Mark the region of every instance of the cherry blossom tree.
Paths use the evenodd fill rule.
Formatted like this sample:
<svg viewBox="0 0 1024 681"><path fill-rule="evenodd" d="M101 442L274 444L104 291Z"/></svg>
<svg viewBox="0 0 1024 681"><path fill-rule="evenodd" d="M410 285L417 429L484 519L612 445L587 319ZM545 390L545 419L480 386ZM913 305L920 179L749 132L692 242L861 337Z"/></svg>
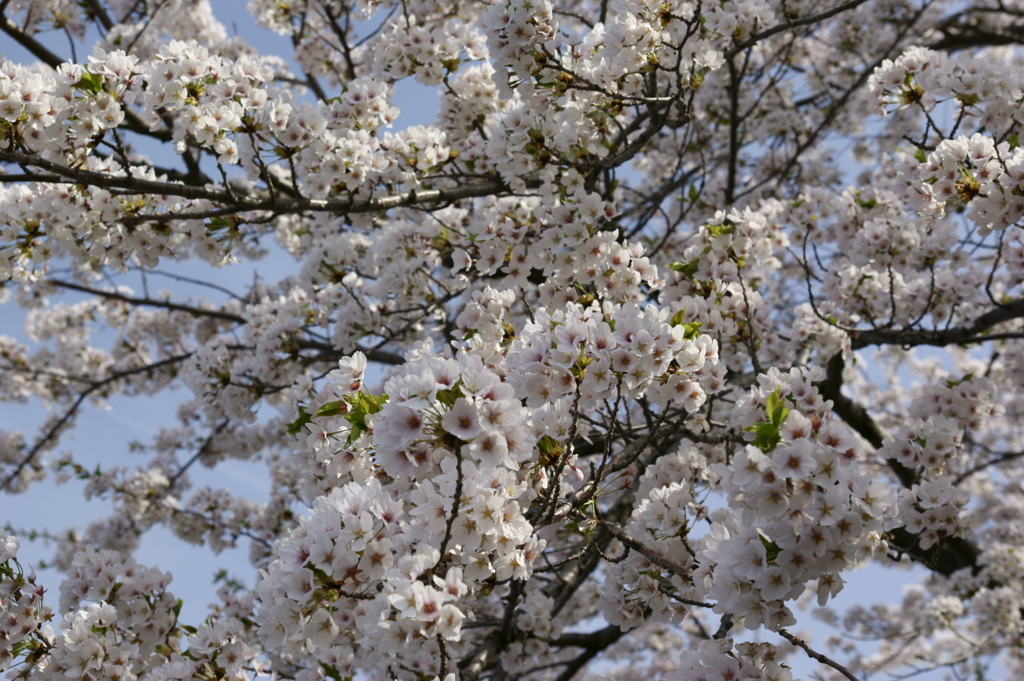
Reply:
<svg viewBox="0 0 1024 681"><path fill-rule="evenodd" d="M249 9L263 28L291 38L295 54L269 58L226 30L207 0L0 0L0 47L29 51L34 60L0 63L0 299L6 316L24 315L27 344L0 335L0 399L38 403L48 416L38 432L0 431L0 488L14 496L47 476L84 479L88 495L110 500L111 516L59 541L54 560L67 577L48 591L18 558L19 537L0 531L0 667L10 679L393 679L538 679L792 680L797 663L821 680L944 672L963 679L1024 678L1024 232L1024 53L1024 6L1015 0L498 0L250 0ZM255 588L224 586L204 622L185 622L169 575L131 558L141 535L158 525L213 552L249 545ZM152 395L178 386L190 396L140 457L86 468L66 441L84 407L118 396ZM926 574L898 603L871 603L843 612L830 607L850 569L872 563ZM269 502L194 483L189 472L229 459L261 461L268 469ZM290 256L294 270L263 274L247 291L223 291L215 269L259 259L273 249ZM435 123L408 127L393 100L406 78L438 90ZM209 266L206 298L137 285L188 261Z"/></svg>

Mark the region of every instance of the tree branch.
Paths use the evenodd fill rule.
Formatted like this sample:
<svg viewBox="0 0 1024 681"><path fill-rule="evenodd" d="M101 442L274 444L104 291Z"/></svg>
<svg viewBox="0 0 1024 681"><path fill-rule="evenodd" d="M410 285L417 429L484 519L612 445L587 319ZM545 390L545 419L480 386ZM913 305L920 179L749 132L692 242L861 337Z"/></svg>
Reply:
<svg viewBox="0 0 1024 681"><path fill-rule="evenodd" d="M167 365L183 361L193 354L192 352L176 356L135 369L118 372L91 385L77 396L75 401L63 415L35 444L7 477L3 481L3 487L10 489L14 481L23 469L30 464L35 457L49 441L55 438L74 416L84 401L89 395L103 387L123 378L154 370Z"/></svg>
<svg viewBox="0 0 1024 681"><path fill-rule="evenodd" d="M462 463L461 444L455 446L454 454L456 459L457 474L451 512L447 519L444 537L439 548L439 556L434 568L435 569L444 561L448 546L451 539L453 527L458 515L463 491L463 470Z"/></svg>
<svg viewBox="0 0 1024 681"><path fill-rule="evenodd" d="M811 658L834 669L851 681L860 681L847 668L837 662L826 656L813 650L806 642L792 634L785 629L779 629L778 633L791 643L801 648Z"/></svg>
<svg viewBox="0 0 1024 681"><path fill-rule="evenodd" d="M582 647L585 651L575 658L565 663L566 669L557 677L556 681L568 681L593 658L622 637L624 633L618 625L610 625L604 629L588 634L566 634L550 644L555 645L564 645ZM559 641L579 636L579 643L560 644Z"/></svg>
<svg viewBox="0 0 1024 681"><path fill-rule="evenodd" d="M881 330L865 330L851 333L851 343L854 350L873 345L919 345L942 346L980 342L1007 337L1017 337L1004 334L988 336L980 335L989 329L999 324L1024 317L1024 299L1018 299L1000 306L978 317L970 325L942 330L919 330L905 329L889 331Z"/></svg>
<svg viewBox="0 0 1024 681"><path fill-rule="evenodd" d="M55 286L90 294L109 299L125 302L133 305L153 307L184 312L196 316L211 317L239 324L244 324L248 321L239 316L216 310L207 310L171 302L155 300L147 298L138 298L111 291L100 290L61 280L50 279L46 282Z"/></svg>
<svg viewBox="0 0 1024 681"><path fill-rule="evenodd" d="M51 51L32 37L25 33L7 17L0 15L0 29L12 38L37 58L52 68L56 69L66 61ZM162 141L170 141L173 133L167 129L151 130L149 125L133 110L125 107L125 128L136 133L156 138Z"/></svg>
<svg viewBox="0 0 1024 681"><path fill-rule="evenodd" d="M93 17L97 18L106 31L110 31L114 26L115 24L98 0L85 0L84 4L86 5L87 10Z"/></svg>
<svg viewBox="0 0 1024 681"><path fill-rule="evenodd" d="M599 521L600 525L608 530L610 534L627 546L643 555L654 564L675 574L685 578L689 578L691 574L690 570L667 559L658 554L634 538L628 535L616 524L603 521Z"/></svg>
<svg viewBox="0 0 1024 681"><path fill-rule="evenodd" d="M969 567L976 570L980 551L973 543L960 537L944 537L936 544L925 550L920 547L920 536L900 527L888 531L890 545L912 557L918 563L940 574L947 576L960 569ZM865 408L841 393L843 379L842 374L845 364L840 352L829 361L826 378L818 387L824 399L833 401L833 411L876 449L880 449L889 436L874 420ZM910 489L918 480L917 473L894 459L887 459L886 463L906 489Z"/></svg>
<svg viewBox="0 0 1024 681"><path fill-rule="evenodd" d="M767 38L785 31L817 23L863 4L868 0L849 0L849 1L818 14L794 20L778 25L755 34L746 40L738 44L726 52L724 56L727 60Z"/></svg>
<svg viewBox="0 0 1024 681"><path fill-rule="evenodd" d="M382 211L397 207L431 203L450 203L458 200L512 192L500 177L484 182L463 185L447 189L426 189L414 190L361 201L342 199L294 199L245 197L226 189L211 189L177 183L148 180L127 176L117 176L91 171L73 168L26 153L1 150L0 160L41 168L66 178L72 183L114 189L122 189L133 193L180 197L193 200L203 200L230 205L237 211L270 211L274 213L294 213L308 211L341 214L352 214ZM174 219L194 219L194 214L180 213ZM538 182L527 182L528 186L539 186Z"/></svg>

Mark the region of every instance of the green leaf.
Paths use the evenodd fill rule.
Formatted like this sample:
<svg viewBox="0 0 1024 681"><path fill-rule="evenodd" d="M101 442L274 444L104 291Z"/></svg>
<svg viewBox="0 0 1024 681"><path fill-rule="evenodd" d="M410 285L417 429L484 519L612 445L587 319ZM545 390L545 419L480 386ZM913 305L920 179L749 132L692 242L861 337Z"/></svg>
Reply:
<svg viewBox="0 0 1024 681"><path fill-rule="evenodd" d="M774 541L770 540L764 535L759 532L757 532L763 546L765 547L767 556L767 562L771 564L776 562L778 556L782 550Z"/></svg>
<svg viewBox="0 0 1024 681"><path fill-rule="evenodd" d="M700 256L687 263L677 261L669 264L667 268L682 273L688 279L692 280L699 268L700 260ZM701 255L707 255L712 251L712 247L709 243L703 250Z"/></svg>
<svg viewBox="0 0 1024 681"><path fill-rule="evenodd" d="M343 417L353 426L346 443L350 445L358 439L361 434L367 430L367 425L365 420L367 415L379 412L388 401L388 396L384 394L378 396L362 392L344 397L344 400L350 405L350 409Z"/></svg>
<svg viewBox="0 0 1024 681"><path fill-rule="evenodd" d="M345 397L345 401L349 404L351 408L349 412L345 415L345 419L353 425L366 428L365 418L367 415L379 412L388 401L388 397L385 393L379 396L363 392L359 392Z"/></svg>
<svg viewBox="0 0 1024 681"><path fill-rule="evenodd" d="M785 402L780 389L776 389L766 400L766 412L771 423L777 427L782 425L788 415L789 409L784 406Z"/></svg>
<svg viewBox="0 0 1024 681"><path fill-rule="evenodd" d="M538 441L537 446L550 462L553 459L560 457L565 451L565 447L563 443L554 439L546 435Z"/></svg>
<svg viewBox="0 0 1024 681"><path fill-rule="evenodd" d="M347 412L347 404L342 400L325 403L313 414L314 417L333 416L343 414Z"/></svg>
<svg viewBox="0 0 1024 681"><path fill-rule="evenodd" d="M346 440L346 446L350 446L366 431L366 427L357 426L353 426Z"/></svg>
<svg viewBox="0 0 1024 681"><path fill-rule="evenodd" d="M781 440L779 428L786 420L789 410L785 405L785 399L782 395L780 388L766 398L766 413L768 420L746 427L745 431L755 433L754 445L766 453L772 451Z"/></svg>
<svg viewBox="0 0 1024 681"><path fill-rule="evenodd" d="M735 225L728 221L726 223L721 225L707 225L706 227L710 235L716 238L720 236L731 234L735 232Z"/></svg>
<svg viewBox="0 0 1024 681"><path fill-rule="evenodd" d="M876 198L872 198L867 200L859 198L859 191L857 196L854 200L855 203L862 208L869 210L874 208L878 202Z"/></svg>
<svg viewBox="0 0 1024 681"><path fill-rule="evenodd" d="M77 88L95 93L102 91L103 79L101 75L89 73L90 72L83 71L81 78L75 85Z"/></svg>
<svg viewBox="0 0 1024 681"><path fill-rule="evenodd" d="M462 383L461 376L451 388L443 390L439 390L436 394L437 400L444 406L449 409L451 409L457 399L464 396L461 389Z"/></svg>
<svg viewBox="0 0 1024 681"><path fill-rule="evenodd" d="M698 270L699 268L699 259L695 259L687 263L679 262L673 262L668 265L669 269L682 273L687 279L692 279Z"/></svg>
<svg viewBox="0 0 1024 681"><path fill-rule="evenodd" d="M289 424L287 428L287 432L292 435L297 435L302 431L306 424L311 422L311 415L303 409L299 408L299 415L297 419Z"/></svg>
<svg viewBox="0 0 1024 681"><path fill-rule="evenodd" d="M206 226L207 234L212 234L224 229L232 229L237 227L237 222L233 217L219 216L215 216L208 219Z"/></svg>
<svg viewBox="0 0 1024 681"><path fill-rule="evenodd" d="M964 382L969 381L973 378L973 373L969 373L958 380L947 380L946 383L948 388L953 388L959 385Z"/></svg>
<svg viewBox="0 0 1024 681"><path fill-rule="evenodd" d="M29 650L33 642L32 638L25 638L14 644L10 649L12 656L16 658L26 651Z"/></svg>
<svg viewBox="0 0 1024 681"><path fill-rule="evenodd" d="M670 324L675 327L682 327L684 331L684 338L688 340L692 340L700 334L700 328L703 322L694 322L686 323L683 321L685 317L685 310L680 310L670 319Z"/></svg>
<svg viewBox="0 0 1024 681"><path fill-rule="evenodd" d="M744 430L748 432L755 432L754 445L759 449L767 453L773 450L781 440L777 426L770 422L762 422L746 427Z"/></svg>
<svg viewBox="0 0 1024 681"><path fill-rule="evenodd" d="M322 569L317 567L311 562L307 562L304 566L304 568L309 569L313 574L318 583L322 585L333 585L333 581L329 575Z"/></svg>

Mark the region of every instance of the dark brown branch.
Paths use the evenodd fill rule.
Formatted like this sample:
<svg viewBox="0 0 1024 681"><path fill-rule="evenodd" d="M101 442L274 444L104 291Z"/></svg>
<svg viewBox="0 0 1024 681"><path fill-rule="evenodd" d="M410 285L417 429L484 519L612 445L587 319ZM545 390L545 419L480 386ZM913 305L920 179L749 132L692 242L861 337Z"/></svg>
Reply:
<svg viewBox="0 0 1024 681"><path fill-rule="evenodd" d="M947 576L958 570L965 568L978 569L977 560L981 552L971 541L958 537L944 537L936 544L927 549L920 548L920 535L911 533L900 526L888 532L890 546L900 552L907 554L918 563L940 574ZM833 411L876 449L880 449L888 436L874 420L865 408L841 393L844 362L840 353L829 361L826 379L819 386L822 398L833 401ZM910 489L917 482L918 474L893 458L885 462L906 489Z"/></svg>
<svg viewBox="0 0 1024 681"><path fill-rule="evenodd" d="M942 330L917 330L911 329L891 330L871 330L857 331L851 334L852 346L854 350L873 345L903 345L916 346L920 345L941 346L980 342L989 339L1003 338L1004 334L988 336L983 335L985 331L999 324L1024 317L1024 299L1018 299L994 309L978 317L970 325Z"/></svg>
<svg viewBox="0 0 1024 681"><path fill-rule="evenodd" d="M935 27L935 33L942 36L927 45L930 49L949 52L1004 45L1018 45L1024 42L1024 27L1019 24L1003 26L989 24L987 28L981 15L987 15L995 18L995 22L999 22L1002 17L1011 17L1020 21L1020 12L1008 11L1000 1L999 7L968 7L963 11L948 17Z"/></svg>
<svg viewBox="0 0 1024 681"><path fill-rule="evenodd" d="M463 681L476 681L485 670L498 662L498 658L501 648L499 640L492 631L481 645L476 648L472 653L461 659L458 665L460 672L459 678Z"/></svg>
<svg viewBox="0 0 1024 681"><path fill-rule="evenodd" d="M6 16L0 16L0 29L12 38L37 58L52 68L57 69L65 60L61 58L32 37L26 34ZM170 141L172 137L172 131L165 129L151 130L149 125L133 110L125 107L125 127L133 132L156 138L162 141Z"/></svg>
<svg viewBox="0 0 1024 681"><path fill-rule="evenodd" d="M355 600L372 600L376 597L370 594L356 593L349 592L339 589L338 592L343 597Z"/></svg>
<svg viewBox="0 0 1024 681"><path fill-rule="evenodd" d="M341 352L329 344L309 339L300 339L295 344L301 349L313 349L321 352L321 356L317 357L316 360L326 362L337 361L350 355ZM398 354L378 349L357 349L365 354L369 361L396 366L404 364L406 361L404 357Z"/></svg>
<svg viewBox="0 0 1024 681"><path fill-rule="evenodd" d="M463 479L461 445L456 445L454 453L456 460L457 474L451 512L446 521L445 535L439 548L439 557L437 562L434 567L435 569L444 561L448 546L451 539L453 527L459 513L461 500L463 489Z"/></svg>
<svg viewBox="0 0 1024 681"><path fill-rule="evenodd" d="M603 521L599 521L602 527L606 528L613 536L625 545L636 551L644 556L654 564L675 574L685 578L689 578L691 574L690 570L671 561L658 554L634 538L626 534L618 525Z"/></svg>
<svg viewBox="0 0 1024 681"><path fill-rule="evenodd" d="M1024 457L1024 452L1013 452L1006 453L976 465L968 469L955 478L952 484L957 485L970 476L987 468L993 466L998 466L1018 459Z"/></svg>
<svg viewBox="0 0 1024 681"><path fill-rule="evenodd" d="M778 25L755 34L746 40L740 43L725 53L725 59L729 59L769 37L785 31L817 23L863 4L868 0L849 0L849 1L818 14L794 20Z"/></svg>
<svg viewBox="0 0 1024 681"><path fill-rule="evenodd" d="M603 159L594 165L599 168L610 169L619 167L637 155L643 148L663 127L666 117L664 113L655 112L652 105L651 121L647 128L632 142L617 152Z"/></svg>
<svg viewBox="0 0 1024 681"><path fill-rule="evenodd" d="M791 643L802 649L811 658L834 669L851 681L860 681L847 668L835 661L822 654L815 651L804 641L784 629L779 629L778 633Z"/></svg>
<svg viewBox="0 0 1024 681"><path fill-rule="evenodd" d="M37 58L51 67L55 69L65 61L33 38L22 31L15 23L5 16L0 16L0 30L7 34Z"/></svg>
<svg viewBox="0 0 1024 681"><path fill-rule="evenodd" d="M837 353L828 363L826 379L818 386L823 399L833 401L833 411L875 448L880 449L888 436L869 414L866 409L841 393L845 363L841 353ZM912 472L896 470L901 482L908 488L914 484L914 476ZM905 468L897 462L898 467Z"/></svg>
<svg viewBox="0 0 1024 681"><path fill-rule="evenodd" d="M180 362L190 357L193 353L187 353L182 355L176 356L135 369L118 372L91 385L78 395L75 401L63 415L35 444L7 477L3 480L3 486L9 488L23 469L28 466L47 443L54 439L75 415L83 402L89 395L111 383L130 376L155 370L164 366Z"/></svg>
<svg viewBox="0 0 1024 681"><path fill-rule="evenodd" d="M111 291L100 290L61 280L49 279L47 283L63 288L90 294L109 299L125 302L133 305L153 307L184 312L196 316L217 318L239 324L244 324L248 321L239 316L216 310L208 310L166 301L162 301L145 298L138 298Z"/></svg>
<svg viewBox="0 0 1024 681"><path fill-rule="evenodd" d="M216 310L208 310L166 301L160 301L147 298L137 298L111 291L100 290L60 280L50 279L48 283L61 287L128 303L133 305L153 307L184 312L196 316L220 319L238 324L246 324L247 320L240 316ZM327 344L309 339L302 339L296 342L299 349L315 349L322 355L314 359L326 362L336 361L348 355ZM395 353L377 349L364 351L369 361L396 366L405 363L405 358Z"/></svg>
<svg viewBox="0 0 1024 681"><path fill-rule="evenodd" d="M586 633L564 633L557 638L549 641L550 645L558 647L604 648L618 640L622 634L621 628L617 625L609 625L603 629Z"/></svg>
<svg viewBox="0 0 1024 681"><path fill-rule="evenodd" d="M514 637L513 617L525 587L525 580L513 580L509 594L505 600L505 608L501 622L473 651L462 659L458 664L461 673L458 677L463 681L476 681L483 672L499 664L501 652Z"/></svg>
<svg viewBox="0 0 1024 681"><path fill-rule="evenodd" d="M584 652L580 655L565 663L566 667L558 677L556 681L568 681L591 660L622 637L624 633L618 625L610 625L604 629L585 634L567 633L550 642L551 645L562 647L576 647L583 648Z"/></svg>
<svg viewBox="0 0 1024 681"><path fill-rule="evenodd" d="M712 637L713 640L719 640L724 639L732 628L733 624L732 613L725 613L721 618L719 627L716 632Z"/></svg>
<svg viewBox="0 0 1024 681"><path fill-rule="evenodd" d="M85 4L88 12L99 21L104 28L108 32L113 28L115 24L98 0L85 0L84 4Z"/></svg>
<svg viewBox="0 0 1024 681"><path fill-rule="evenodd" d="M239 212L238 208L233 206L202 211L192 211L180 213L163 213L159 214L124 216L117 220L123 224L130 226L149 223L165 223L180 220L203 220L211 218L235 215Z"/></svg>
<svg viewBox="0 0 1024 681"><path fill-rule="evenodd" d="M727 61L729 76L729 146L727 168L727 179L724 200L726 206L731 205L735 198L736 176L738 163L739 141L739 130L740 122L737 112L740 87L741 87L740 78L734 60L730 57Z"/></svg>
<svg viewBox="0 0 1024 681"><path fill-rule="evenodd" d="M169 490L173 487L175 483L195 462L199 460L209 452L214 439L218 435L225 430L229 424L229 420L223 420L209 435L194 455L173 474L168 481L167 488Z"/></svg>
<svg viewBox="0 0 1024 681"><path fill-rule="evenodd" d="M499 177L486 182L468 184L448 189L422 189L399 193L362 201L342 199L266 199L240 196L233 191L142 179L126 176L117 176L91 171L73 168L41 158L33 154L5 150L0 152L0 160L41 168L64 177L71 183L114 189L121 189L134 193L173 196L194 200L205 200L229 205L238 211L255 211L264 210L276 213L293 213L307 211L352 214L382 211L397 207L436 203L448 203L460 200L511 192L508 187ZM177 215L182 219L191 219L190 214ZM539 183L526 183L535 186Z"/></svg>

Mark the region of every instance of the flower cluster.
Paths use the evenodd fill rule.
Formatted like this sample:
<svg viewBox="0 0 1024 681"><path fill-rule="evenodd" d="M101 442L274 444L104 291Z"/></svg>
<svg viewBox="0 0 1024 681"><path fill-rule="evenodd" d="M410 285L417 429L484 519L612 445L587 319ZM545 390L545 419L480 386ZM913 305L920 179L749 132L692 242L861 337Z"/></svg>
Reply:
<svg viewBox="0 0 1024 681"><path fill-rule="evenodd" d="M911 533L920 534L919 545L925 550L937 544L943 537L952 536L964 537L970 534L974 524L970 518L963 517L969 498L968 494L954 485L954 479L949 476L938 476L916 484L901 495L899 515L901 524Z"/></svg>
<svg viewBox="0 0 1024 681"><path fill-rule="evenodd" d="M901 424L893 435L893 439L887 442L879 453L887 458L891 458L910 469L915 470L923 465L928 473L941 473L949 463L957 464L961 451L963 431L955 419L942 416L931 416L926 420L916 419L909 423Z"/></svg>
<svg viewBox="0 0 1024 681"><path fill-rule="evenodd" d="M703 597L714 601L716 612L743 613L744 624L751 629L763 624L775 630L796 621L784 603L801 595L809 582L817 580L817 598L820 606L842 589L841 572L884 547L881 534L892 526L898 510L895 489L863 472L859 466L860 444L849 427L828 418L828 407L813 384L822 378L820 370L793 370L787 375L773 369L762 377L748 404L736 412L754 442L736 454L730 464L713 467L716 483L728 494L738 514L711 513L714 523L698 554L697 586Z"/></svg>
<svg viewBox="0 0 1024 681"><path fill-rule="evenodd" d="M486 59L488 54L483 35L475 31L474 27L459 21L449 21L442 25L425 25L418 23L416 17L407 15L393 18L382 32L381 41L382 47L374 53L375 70L397 80L414 74L417 81L425 85L440 85L442 79L459 71L463 61L477 61Z"/></svg>
<svg viewBox="0 0 1024 681"><path fill-rule="evenodd" d="M1024 151L1019 147L1013 149L1006 143L997 144L983 133L976 133L969 138L965 136L941 142L921 166L920 175L924 184L920 190L919 203L923 209L940 214L946 210L964 206L969 208L968 217L979 229L979 234L984 236L995 230L1003 230L1019 221L1024 214Z"/></svg>
<svg viewBox="0 0 1024 681"><path fill-rule="evenodd" d="M1024 199L1020 196L1024 175L1024 160L1019 149L1002 140L1015 137L1020 131L1015 119L1019 114L1019 92L1022 84L1018 71L1008 68L998 60L982 59L963 53L951 57L943 52L912 47L895 61L885 60L871 77L870 86L883 113L890 104L931 112L938 102L952 100L961 117L976 125L979 132L943 138L920 165L913 203L920 210L939 215L962 206L969 207L969 217L983 235L1015 224L1024 214Z"/></svg>
<svg viewBox="0 0 1024 681"><path fill-rule="evenodd" d="M742 365L753 343L770 343L772 323L759 286L782 265L775 255L777 249L786 247L790 241L777 222L782 206L779 202L767 202L757 211L748 209L728 213L718 212L708 224L701 226L678 250L683 258L668 265L673 274L667 277L661 301L680 311L683 322L699 325L700 330L717 339L721 348L724 365L735 371Z"/></svg>
<svg viewBox="0 0 1024 681"><path fill-rule="evenodd" d="M902 602L891 605L878 605L871 609L860 606L853 607L846 617L845 626L853 635L882 636L882 642L876 654L861 659L862 666L875 665L898 646L909 647L916 654L949 664L971 653L979 645L988 650L995 650L1009 642L1019 640L1024 625L1019 608L1014 607L1022 592L1020 550L1015 546L994 541L979 557L978 569L965 568L955 572L932 592L916 587L905 590Z"/></svg>
<svg viewBox="0 0 1024 681"><path fill-rule="evenodd" d="M474 355L466 355L460 360L425 359L400 376L391 377L383 386L389 398L388 403L366 424L373 431L376 463L391 477L416 477L421 463L432 463L438 445L465 445L464 452L484 470L503 468L514 471L532 455L534 440L526 427L529 423L527 413L516 398L513 386L503 382Z"/></svg>
<svg viewBox="0 0 1024 681"><path fill-rule="evenodd" d="M314 653L321 662L342 652L342 638L365 649L372 664L387 665L390 647L384 642L412 636L423 641L425 660L433 656L435 636L458 642L470 599L476 598L488 580L526 580L545 545L522 515L534 494L520 471L534 456L536 437L514 390L472 353L446 360L427 354L384 383L385 396L374 396L361 391L365 357L345 361L330 375L338 401L322 405L307 442L312 449L335 452L342 447L374 468L378 477L337 487L314 501L313 512L275 551L277 557L264 572L258 589L262 603L257 620L272 649L284 646L293 656Z"/></svg>
<svg viewBox="0 0 1024 681"><path fill-rule="evenodd" d="M248 671L258 667L259 648L248 645L249 637L240 619L231 616L191 631L185 656L179 650L179 641L185 632L176 620L182 604L167 589L171 575L137 565L134 560L111 550L97 551L91 547L77 553L61 589L60 608L65 615L56 632L44 623L53 618L48 607L42 604L43 590L35 584L34 575L27 578L15 566L18 539L6 534L0 564L0 620L6 630L0 656L0 669L6 669L22 655L23 668L10 676L16 679L33 672L33 678L54 679L76 678L85 681L108 679L159 681L188 678L204 669L218 672L223 678L248 679Z"/></svg>
<svg viewBox="0 0 1024 681"><path fill-rule="evenodd" d="M586 308L576 303L570 303L550 317L538 315L524 327L509 349L506 362L510 370L508 379L528 407L544 412L554 400L580 394L584 407L621 396L627 398L647 397L660 406L679 405L690 413L698 410L721 377L716 341L670 318L669 310L652 306L643 309L631 303L605 315L595 303Z"/></svg>
<svg viewBox="0 0 1024 681"><path fill-rule="evenodd" d="M967 463L963 458L963 438L965 430L980 431L988 420L1005 414L1005 407L995 402L995 387L988 378L969 375L959 380L950 380L929 384L910 404L909 420L899 425L892 438L878 452L885 457L894 459L911 470L921 469L926 477L957 471Z"/></svg>
<svg viewBox="0 0 1024 681"><path fill-rule="evenodd" d="M50 618L50 609L42 603L44 589L36 583L36 577L33 572L26 576L17 561L17 553L20 546L20 539L0 529L0 673L15 664L18 657L25 655L28 663L38 659L48 643L44 636L43 640L32 640Z"/></svg>
<svg viewBox="0 0 1024 681"><path fill-rule="evenodd" d="M625 632L647 621L679 624L690 609L682 602L669 594L687 594L682 598L689 598L693 590L685 575L666 570L665 563L656 564L643 553L631 552L623 546L625 559L608 567L601 589L600 607L605 619ZM644 475L639 492L642 500L634 511L627 528L631 536L636 537L656 556L680 566L689 564L692 550L687 536L695 519L701 518L702 512L693 498L689 484L675 482L661 486L651 485L651 475Z"/></svg>
<svg viewBox="0 0 1024 681"><path fill-rule="evenodd" d="M915 46L908 49L895 60L885 59L869 78L869 90L873 93L878 112L884 114L892 104L898 108L915 107L929 113L940 101L953 100L957 108L978 119L979 125L992 126L993 133L1000 135L1013 127L1013 113L1019 109L1016 92L1020 85L1020 73L997 60L980 58L967 52L951 56L944 52Z"/></svg>

